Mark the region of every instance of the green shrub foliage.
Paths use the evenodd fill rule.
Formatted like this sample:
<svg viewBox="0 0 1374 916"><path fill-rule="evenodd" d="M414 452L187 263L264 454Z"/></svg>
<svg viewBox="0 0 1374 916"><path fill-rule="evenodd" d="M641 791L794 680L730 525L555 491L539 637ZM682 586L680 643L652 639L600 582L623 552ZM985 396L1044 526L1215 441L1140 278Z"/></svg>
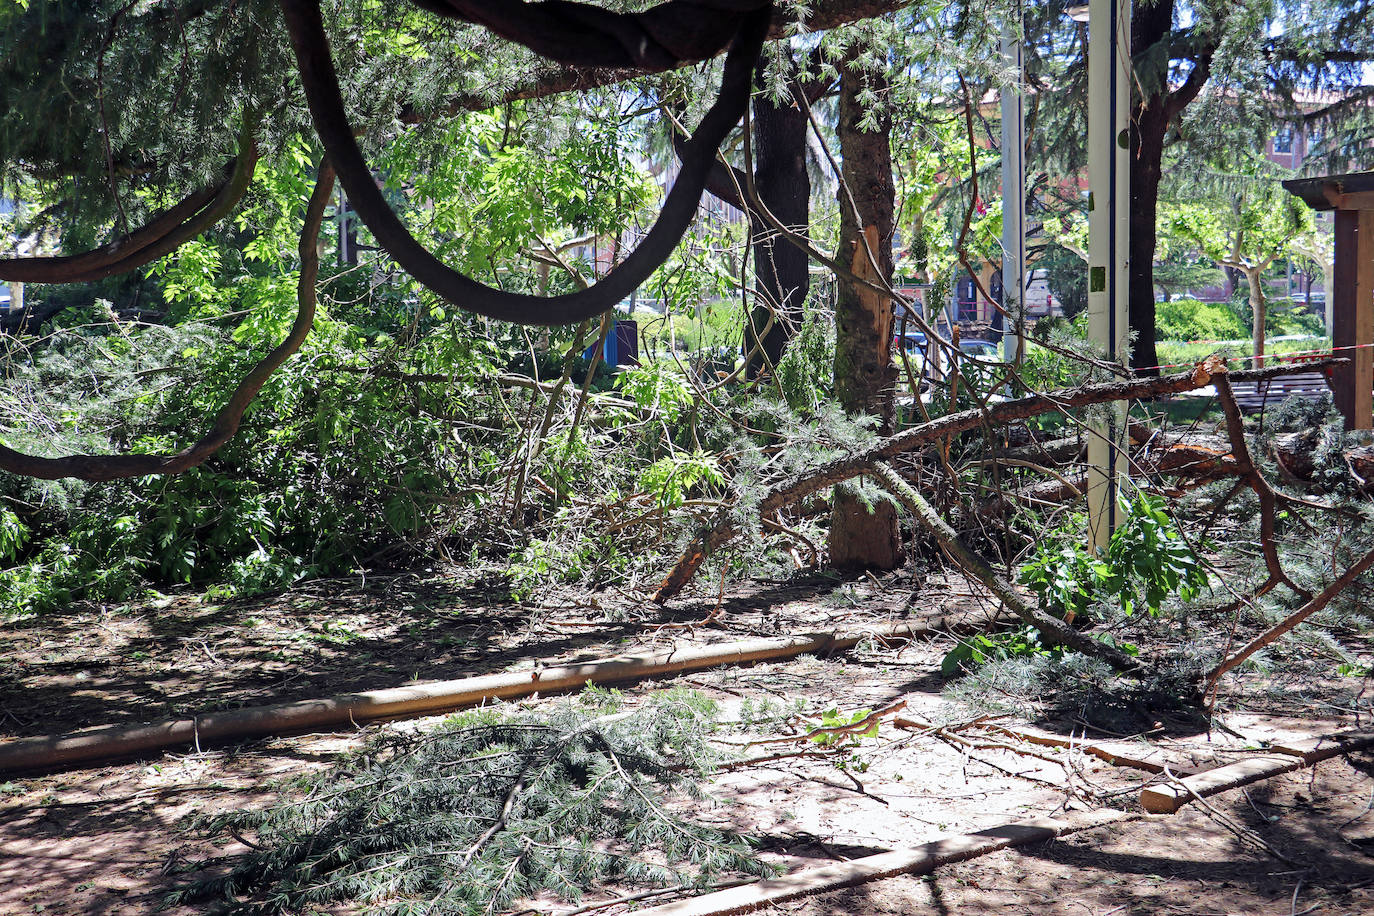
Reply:
<svg viewBox="0 0 1374 916"><path fill-rule="evenodd" d="M1230 340L1245 339L1250 333L1250 326L1240 313L1228 303L1206 303L1190 298L1178 298L1156 304L1156 340Z"/></svg>

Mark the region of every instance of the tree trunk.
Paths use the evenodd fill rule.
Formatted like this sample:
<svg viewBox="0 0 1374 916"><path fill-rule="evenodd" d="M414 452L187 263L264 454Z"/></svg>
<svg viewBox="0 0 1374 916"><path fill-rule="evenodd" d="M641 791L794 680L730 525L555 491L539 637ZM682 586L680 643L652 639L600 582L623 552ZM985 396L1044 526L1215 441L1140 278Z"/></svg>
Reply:
<svg viewBox="0 0 1374 916"><path fill-rule="evenodd" d="M760 201L785 225L804 235L808 232L810 183L806 160L807 114L787 98L778 103L764 90L753 100L754 179ZM746 372L753 379L765 366L776 366L795 328L800 325L804 303L809 293L808 257L804 251L763 226L761 219L751 219L751 236L758 296L765 300L755 305L745 323L744 353L752 353L761 331L768 326L770 311L776 314L772 327L762 335L761 352L751 359ZM762 60L755 84L762 84Z"/></svg>
<svg viewBox="0 0 1374 916"><path fill-rule="evenodd" d="M1130 363L1142 375L1158 375L1153 265L1157 244L1157 207L1165 139L1170 120L1169 81L1165 72L1151 95L1133 99L1132 126L1130 132L1130 199L1128 261L1128 326L1135 336ZM1138 55L1167 38L1172 28L1174 0L1134 1L1132 11L1131 34L1131 53Z"/></svg>
<svg viewBox="0 0 1374 916"><path fill-rule="evenodd" d="M844 183L839 191L841 219L840 244L837 258L861 278L890 280L893 270L891 246L894 227L895 192L890 151L891 118L885 111L877 115L877 130L865 131L860 126L866 112L858 97L867 89L884 98L886 78L876 73L856 72L850 59L842 65L838 131ZM835 392L840 404L850 415L876 414L880 434L889 435L893 427L893 397L896 373L891 357L894 320L892 298L840 277L836 309ZM851 483L836 485L829 542L831 561L835 567L892 569L901 561L901 546L895 505L880 496L867 505Z"/></svg>
<svg viewBox="0 0 1374 916"><path fill-rule="evenodd" d="M1265 360L1265 334L1267 305L1262 286L1262 268L1245 268L1243 272L1247 281L1249 292L1249 301L1252 311L1253 351L1254 355L1253 368L1263 368Z"/></svg>

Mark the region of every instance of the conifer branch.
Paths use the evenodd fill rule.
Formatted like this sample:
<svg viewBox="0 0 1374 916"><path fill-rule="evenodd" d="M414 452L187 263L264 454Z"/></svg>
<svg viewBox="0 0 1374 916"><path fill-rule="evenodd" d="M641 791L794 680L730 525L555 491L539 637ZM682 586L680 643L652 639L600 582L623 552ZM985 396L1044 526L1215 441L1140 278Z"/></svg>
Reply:
<svg viewBox="0 0 1374 916"><path fill-rule="evenodd" d="M129 454L88 455L82 454L48 457L25 454L0 443L0 470L41 479L75 478L90 481L105 481L125 478L179 473L202 464L233 438L247 409L270 376L300 348L312 329L316 306L316 286L319 268L318 238L334 183L334 171L325 159L319 167L316 185L307 206L298 246L300 269L297 287L297 314L287 337L256 364L238 384L206 433L195 443L173 455Z"/></svg>

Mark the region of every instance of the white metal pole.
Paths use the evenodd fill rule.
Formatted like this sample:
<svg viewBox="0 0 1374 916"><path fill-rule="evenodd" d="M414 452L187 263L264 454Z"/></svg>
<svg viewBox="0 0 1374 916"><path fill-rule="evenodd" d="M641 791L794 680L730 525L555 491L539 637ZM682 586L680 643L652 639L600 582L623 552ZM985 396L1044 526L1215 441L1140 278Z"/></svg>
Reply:
<svg viewBox="0 0 1374 916"><path fill-rule="evenodd" d="M1002 31L1001 50L1004 65L1016 83L1015 87L1003 87L1001 97L1002 257L1003 319L1003 358L1008 362L1019 362L1022 355L1025 299L1025 145L1024 100L1020 90L1024 75L1023 47L1018 3L1016 20L1005 23Z"/></svg>
<svg viewBox="0 0 1374 916"><path fill-rule="evenodd" d="M1128 363L1127 336L1127 275L1129 194L1130 0L1090 0L1089 7L1089 288L1089 338L1104 351L1109 362ZM1105 548L1120 522L1119 479L1126 471L1124 443L1126 404L1112 406L1108 416L1098 415L1090 425L1087 493L1090 537L1093 548Z"/></svg>

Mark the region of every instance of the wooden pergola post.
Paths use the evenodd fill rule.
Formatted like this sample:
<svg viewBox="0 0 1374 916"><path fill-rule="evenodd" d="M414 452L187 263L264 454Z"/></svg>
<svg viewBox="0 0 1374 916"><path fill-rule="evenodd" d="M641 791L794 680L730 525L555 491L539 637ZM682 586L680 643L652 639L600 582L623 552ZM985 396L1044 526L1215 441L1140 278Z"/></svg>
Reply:
<svg viewBox="0 0 1374 916"><path fill-rule="evenodd" d="M1333 368L1331 385L1334 403L1344 417L1346 430L1374 428L1374 171L1285 181L1283 186L1317 211L1334 210L1335 234L1333 288L1325 291L1332 311L1332 332L1335 355L1350 358L1352 362Z"/></svg>

